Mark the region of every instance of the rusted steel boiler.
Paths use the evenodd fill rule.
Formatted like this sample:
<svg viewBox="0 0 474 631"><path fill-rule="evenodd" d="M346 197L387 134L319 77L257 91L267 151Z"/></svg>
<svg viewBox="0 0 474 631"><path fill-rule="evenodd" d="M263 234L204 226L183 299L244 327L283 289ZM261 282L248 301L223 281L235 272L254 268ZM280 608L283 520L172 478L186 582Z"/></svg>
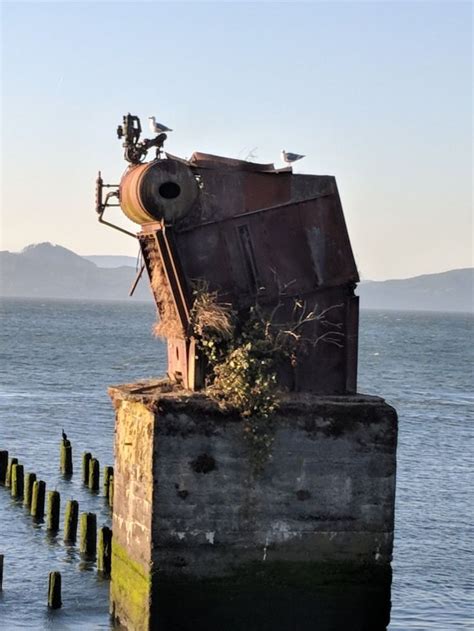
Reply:
<svg viewBox="0 0 474 631"><path fill-rule="evenodd" d="M127 160L131 163L123 175L119 186L102 199L103 180L99 177L97 205L100 221L106 208L115 197L126 216L141 227L137 237L160 317L168 324L168 375L188 388L197 390L204 382L204 365L197 351L190 324L194 282L204 280L222 303L230 303L236 311L243 313L256 303L273 313L282 326L294 317L295 300L317 314L329 314L306 322L304 336L309 341L294 362L287 361L278 368L278 379L281 386L292 391L332 394L356 392L358 336L358 297L353 293L359 279L349 239L335 179L331 176L293 174L291 168L275 169L274 164L260 164L195 152L188 161L162 152L163 136L139 142L139 119L127 115L121 128ZM142 161L150 147L157 147L157 158L148 162ZM331 343L330 330L337 330L339 343Z"/></svg>

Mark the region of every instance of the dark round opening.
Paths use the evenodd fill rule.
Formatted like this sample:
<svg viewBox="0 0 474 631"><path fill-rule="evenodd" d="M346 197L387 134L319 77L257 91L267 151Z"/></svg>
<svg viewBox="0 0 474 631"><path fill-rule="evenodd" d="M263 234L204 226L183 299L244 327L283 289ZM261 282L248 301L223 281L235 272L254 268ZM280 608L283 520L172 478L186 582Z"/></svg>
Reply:
<svg viewBox="0 0 474 631"><path fill-rule="evenodd" d="M177 183L169 181L171 182L166 182L160 185L159 189L159 193L162 198L167 199L173 199L177 198L180 194L181 190L180 186Z"/></svg>

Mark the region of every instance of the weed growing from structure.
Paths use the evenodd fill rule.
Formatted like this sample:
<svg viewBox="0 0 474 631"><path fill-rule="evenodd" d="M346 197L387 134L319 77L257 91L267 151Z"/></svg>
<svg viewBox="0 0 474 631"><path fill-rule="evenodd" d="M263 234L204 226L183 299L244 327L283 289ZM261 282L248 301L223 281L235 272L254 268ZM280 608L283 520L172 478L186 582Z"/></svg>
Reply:
<svg viewBox="0 0 474 631"><path fill-rule="evenodd" d="M296 362L298 353L306 343L316 343L304 338L304 325L318 319L327 329L318 339L342 345L341 339L340 324L327 320L328 308L317 316L316 309L309 310L304 302L295 300L291 323L276 324L275 319L281 304L277 306L268 314L257 304L244 313L237 314L228 304L218 303L217 292L210 292L207 285L201 283L195 290L195 299L192 315L192 327L198 343L198 349L207 360L208 392L212 397L233 407L238 411L243 421L245 437L249 445L254 471L258 474L270 458L274 437L274 414L278 408L277 365L282 361Z"/></svg>

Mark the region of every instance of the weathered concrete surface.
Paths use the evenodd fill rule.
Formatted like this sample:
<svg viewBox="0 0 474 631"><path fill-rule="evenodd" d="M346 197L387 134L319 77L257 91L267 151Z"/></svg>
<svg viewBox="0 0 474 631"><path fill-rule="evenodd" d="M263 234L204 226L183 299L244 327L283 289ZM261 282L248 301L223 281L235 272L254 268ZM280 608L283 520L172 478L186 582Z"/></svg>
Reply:
<svg viewBox="0 0 474 631"><path fill-rule="evenodd" d="M150 629L160 616L156 603L172 600L172 594L197 593L197 601L208 591L239 585L239 593L256 593L249 586L256 584L284 587L287 580L312 594L316 585L349 580L379 580L389 585L393 535L397 427L396 412L380 398L363 396L323 397L296 394L283 400L274 421L274 439L270 457L259 474L255 471L255 454L244 434L242 422L234 412L222 409L203 394L170 391L164 382L110 388L116 410L115 481L111 599L114 616L130 629Z"/></svg>
<svg viewBox="0 0 474 631"><path fill-rule="evenodd" d="M114 503L112 551L112 565L114 569L114 579L111 583L111 613L130 629L148 629L151 597L152 537L153 459L155 415L144 404L124 400L117 406L115 438Z"/></svg>

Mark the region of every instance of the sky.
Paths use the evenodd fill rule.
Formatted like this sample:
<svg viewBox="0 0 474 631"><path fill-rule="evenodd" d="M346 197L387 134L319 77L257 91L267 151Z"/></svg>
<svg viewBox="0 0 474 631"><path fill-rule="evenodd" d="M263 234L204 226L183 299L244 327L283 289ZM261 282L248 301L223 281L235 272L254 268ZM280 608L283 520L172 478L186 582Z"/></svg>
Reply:
<svg viewBox="0 0 474 631"><path fill-rule="evenodd" d="M295 165L295 172L335 175L338 185L352 244L361 277L368 279L400 278L472 266L472 5L468 2L187 2L15 2L2 2L2 108L0 249L19 251L28 244L49 241L86 255L98 254L137 255L137 241L99 224L94 209L94 183L99 168L106 182L117 183L126 167L115 131L127 111L146 119L150 114L176 131L170 133L165 148L172 154L188 158L194 150L244 159L254 149L255 161L280 163L280 149L306 154L306 158ZM105 217L137 232L138 226L129 223L117 208L107 212Z"/></svg>

